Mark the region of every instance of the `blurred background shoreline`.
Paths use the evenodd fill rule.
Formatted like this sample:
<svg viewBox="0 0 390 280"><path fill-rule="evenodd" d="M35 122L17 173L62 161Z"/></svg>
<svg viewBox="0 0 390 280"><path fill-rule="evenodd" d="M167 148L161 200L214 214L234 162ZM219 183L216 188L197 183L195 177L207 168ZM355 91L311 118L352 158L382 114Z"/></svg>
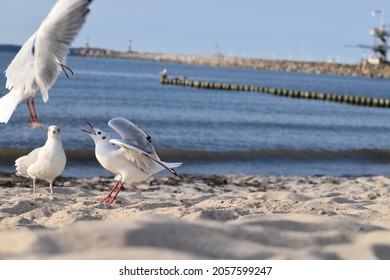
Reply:
<svg viewBox="0 0 390 280"><path fill-rule="evenodd" d="M152 136L153 142L163 160L185 162L178 172L198 175L229 174L296 176L323 175L346 176L381 175L390 174L390 152L388 141L390 137L389 110L370 107L364 108L348 105L311 100L282 98L257 92L217 91L167 85L160 85L160 70L168 69L169 76L186 76L190 79L260 86L365 96L376 98L388 98L390 90L390 80L375 78L259 70L215 66L191 65L180 63L111 58L70 56L67 61L76 74L68 80L62 74L51 91L49 106L43 104L41 98L36 99L44 127L55 123L63 128L63 140L68 160L63 176L87 177L112 175L101 168L95 159L92 141L81 132L87 120L117 138L117 136L107 125L109 118L123 116L133 121ZM14 172L14 160L28 151L43 144L46 130L32 130L26 120L26 111L22 103L18 108L8 124L0 126L0 171ZM15 55L16 51L1 51L0 56L0 66L4 70ZM0 82L5 84L5 76L0 76ZM1 95L7 92L3 89Z"/></svg>

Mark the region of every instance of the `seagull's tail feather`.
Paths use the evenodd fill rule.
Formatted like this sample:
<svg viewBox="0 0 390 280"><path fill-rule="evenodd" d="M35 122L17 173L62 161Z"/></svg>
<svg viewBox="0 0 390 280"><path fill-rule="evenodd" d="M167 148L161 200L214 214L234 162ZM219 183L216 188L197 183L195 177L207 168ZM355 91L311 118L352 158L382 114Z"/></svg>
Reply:
<svg viewBox="0 0 390 280"><path fill-rule="evenodd" d="M19 158L15 160L16 171L16 175L20 176L29 177L28 171L27 171L29 167L35 163L38 157L39 151L42 149L40 148L36 148L27 155L20 157Z"/></svg>
<svg viewBox="0 0 390 280"><path fill-rule="evenodd" d="M180 166L184 163L171 163L163 162L165 165L172 169L175 168L181 167Z"/></svg>
<svg viewBox="0 0 390 280"><path fill-rule="evenodd" d="M24 161L27 157L28 156L23 156L15 160L16 171L16 175L21 176L26 176L27 172L27 166L24 165Z"/></svg>
<svg viewBox="0 0 390 280"><path fill-rule="evenodd" d="M9 93L4 96L0 98L0 123L8 123L8 122L11 117L17 106L23 99L23 95L21 91L21 90L13 88Z"/></svg>
<svg viewBox="0 0 390 280"><path fill-rule="evenodd" d="M143 154L160 165L176 176L178 176L178 175L174 169L172 169L178 167L182 165L182 163L167 163L162 161L157 158L157 159L146 153Z"/></svg>

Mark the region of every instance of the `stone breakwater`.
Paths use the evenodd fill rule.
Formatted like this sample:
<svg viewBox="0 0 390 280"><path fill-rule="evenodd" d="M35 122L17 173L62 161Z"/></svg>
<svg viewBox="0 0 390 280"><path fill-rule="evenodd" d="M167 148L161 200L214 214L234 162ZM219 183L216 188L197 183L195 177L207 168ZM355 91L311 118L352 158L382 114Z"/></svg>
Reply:
<svg viewBox="0 0 390 280"><path fill-rule="evenodd" d="M278 60L271 60L248 58L226 57L194 55L163 54L157 53L123 52L101 49L80 49L72 51L71 55L78 56L107 57L128 59L180 63L185 64L243 68L251 69L294 72L341 75L360 76L382 78L390 78L390 64L374 65L363 62L358 64L347 64L323 62L309 62Z"/></svg>

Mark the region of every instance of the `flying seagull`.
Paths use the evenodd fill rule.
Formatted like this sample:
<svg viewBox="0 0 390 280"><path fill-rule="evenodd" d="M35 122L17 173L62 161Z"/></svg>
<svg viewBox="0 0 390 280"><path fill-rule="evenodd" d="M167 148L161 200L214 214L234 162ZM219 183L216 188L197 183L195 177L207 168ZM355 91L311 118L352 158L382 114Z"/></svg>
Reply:
<svg viewBox="0 0 390 280"><path fill-rule="evenodd" d="M89 10L89 6L92 0L58 0L38 29L24 44L19 51L6 70L5 75L7 79L6 88L10 91L0 99L0 123L7 123L11 117L18 104L25 99L32 125L39 123L34 101L35 94L40 90L43 101L46 103L49 98L48 92L55 82L59 74L61 69L69 79L68 71L73 74L73 72L66 64L66 58L71 43L77 35L85 21Z"/></svg>

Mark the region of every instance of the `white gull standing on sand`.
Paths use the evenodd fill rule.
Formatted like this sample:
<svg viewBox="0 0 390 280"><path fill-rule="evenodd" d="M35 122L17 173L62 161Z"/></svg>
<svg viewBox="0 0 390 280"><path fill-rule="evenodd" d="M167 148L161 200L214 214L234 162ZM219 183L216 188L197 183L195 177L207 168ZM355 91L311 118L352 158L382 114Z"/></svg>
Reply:
<svg viewBox="0 0 390 280"><path fill-rule="evenodd" d="M113 189L106 197L102 198L102 201L110 204L114 202L116 198L123 186L124 182L134 183L144 181L154 174L166 169L177 176L176 172L173 168L179 167L183 163L167 163L160 160L151 142L151 137L130 121L122 117L118 117L110 120L107 124L118 133L122 138L121 140L117 139L111 139L109 135L101 130L93 127L93 124L87 123L93 131L81 130L89 134L94 141L95 145L95 154L99 162L104 168L117 175L118 179ZM116 189L116 192L113 197L112 194Z"/></svg>
<svg viewBox="0 0 390 280"><path fill-rule="evenodd" d="M89 5L92 0L58 0L51 10L47 17L42 23L39 28L25 43L5 71L5 75L7 79L6 88L11 91L0 99L0 123L7 123L11 117L17 106L21 101L25 100L29 113L32 125L39 123L35 107L34 98L37 91L41 92L42 99L46 103L49 98L48 92L55 82L61 69L62 69L68 78L67 69L73 74L72 70L66 65L66 57L68 53L70 44L77 35L83 24L89 11ZM32 109L31 110L29 99L31 98Z"/></svg>
<svg viewBox="0 0 390 280"><path fill-rule="evenodd" d="M60 128L54 124L48 127L47 141L44 146L33 150L27 155L19 158L15 161L16 171L16 175L21 176L28 177L33 179L33 194L36 190L36 179L46 180L49 184L51 194L53 194L53 182L55 178L61 174L65 167L66 161L66 156L62 145Z"/></svg>

